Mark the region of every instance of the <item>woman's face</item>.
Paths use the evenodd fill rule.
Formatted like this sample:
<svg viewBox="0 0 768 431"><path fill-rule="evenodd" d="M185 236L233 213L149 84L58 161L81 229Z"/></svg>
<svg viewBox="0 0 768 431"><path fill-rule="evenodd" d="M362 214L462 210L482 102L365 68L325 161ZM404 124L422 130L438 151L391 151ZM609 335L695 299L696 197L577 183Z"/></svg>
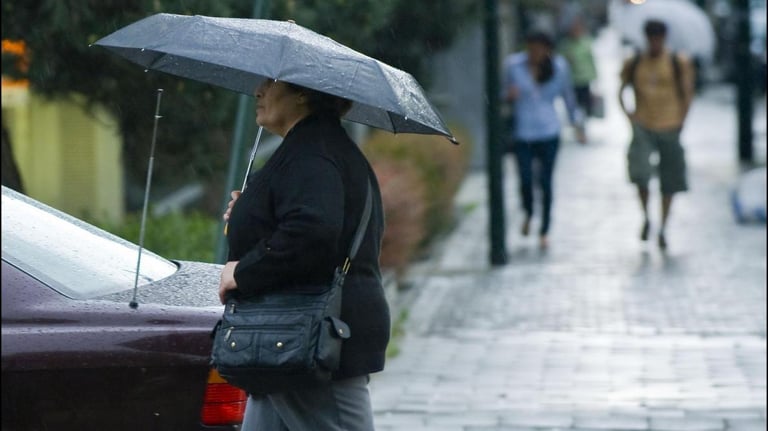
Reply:
<svg viewBox="0 0 768 431"><path fill-rule="evenodd" d="M550 47L546 44L542 42L535 41L527 43L527 49L529 61L534 64L539 64L544 61L547 57L551 55L551 51Z"/></svg>
<svg viewBox="0 0 768 431"><path fill-rule="evenodd" d="M257 112L257 124L265 128L269 131L280 136L284 137L287 133L295 124L309 113L302 94L294 90L283 82L267 79L255 90L254 95L257 101L256 114Z"/></svg>

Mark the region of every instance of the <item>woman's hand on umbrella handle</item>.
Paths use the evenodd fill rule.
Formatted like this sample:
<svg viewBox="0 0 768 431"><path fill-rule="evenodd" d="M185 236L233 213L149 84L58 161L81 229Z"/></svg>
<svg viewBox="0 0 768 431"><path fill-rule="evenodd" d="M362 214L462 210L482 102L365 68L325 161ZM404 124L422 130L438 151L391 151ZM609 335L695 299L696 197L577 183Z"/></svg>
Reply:
<svg viewBox="0 0 768 431"><path fill-rule="evenodd" d="M228 223L231 213L231 211L235 203L240 196L242 191L235 190L231 192L231 199L228 204L225 212L222 217L226 223L224 229L224 234L227 235L228 231Z"/></svg>
<svg viewBox="0 0 768 431"><path fill-rule="evenodd" d="M225 222L228 222L231 214L231 211L235 203L240 196L242 192L236 190L231 192L231 200L228 202L226 211L225 212L222 217Z"/></svg>

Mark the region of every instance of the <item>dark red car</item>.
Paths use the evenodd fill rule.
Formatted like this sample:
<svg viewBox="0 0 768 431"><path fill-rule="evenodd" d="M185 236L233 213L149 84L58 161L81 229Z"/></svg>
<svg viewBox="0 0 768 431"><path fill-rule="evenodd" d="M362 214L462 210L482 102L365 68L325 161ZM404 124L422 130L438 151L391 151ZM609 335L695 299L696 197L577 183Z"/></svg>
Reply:
<svg viewBox="0 0 768 431"><path fill-rule="evenodd" d="M209 366L210 332L223 311L217 295L219 265L185 261L172 262L146 250L142 251L139 275L136 279L138 246L4 187L2 191L2 430L236 430L242 418L245 404L245 393L223 382ZM138 308L129 307L136 283Z"/></svg>

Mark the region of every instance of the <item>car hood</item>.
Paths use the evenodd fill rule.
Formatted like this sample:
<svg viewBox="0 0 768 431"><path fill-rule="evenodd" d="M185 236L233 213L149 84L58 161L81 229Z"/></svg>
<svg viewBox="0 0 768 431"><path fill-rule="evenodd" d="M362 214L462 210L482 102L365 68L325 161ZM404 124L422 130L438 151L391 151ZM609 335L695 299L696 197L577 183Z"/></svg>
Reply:
<svg viewBox="0 0 768 431"><path fill-rule="evenodd" d="M210 307L222 307L218 295L218 289L222 265L207 263L187 261L175 261L179 266L179 270L171 276L139 287L137 291L136 300L139 304L146 303L173 306ZM92 299L129 303L133 298L133 290L131 289Z"/></svg>

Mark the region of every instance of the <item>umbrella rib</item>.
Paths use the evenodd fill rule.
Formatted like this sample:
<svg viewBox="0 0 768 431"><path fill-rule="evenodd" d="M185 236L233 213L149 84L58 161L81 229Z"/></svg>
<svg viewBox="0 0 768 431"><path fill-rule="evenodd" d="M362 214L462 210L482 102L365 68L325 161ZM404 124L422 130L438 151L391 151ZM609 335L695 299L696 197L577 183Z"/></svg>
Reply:
<svg viewBox="0 0 768 431"><path fill-rule="evenodd" d="M286 32L280 36L283 41L281 45L280 59L280 63L276 71L276 75L273 80L278 80L279 77L281 77L283 70L283 66L285 62L285 57L287 46L289 46L290 39L289 35L292 33L295 28L291 22L287 22L288 28Z"/></svg>
<svg viewBox="0 0 768 431"><path fill-rule="evenodd" d="M376 66L392 92L396 91L395 90L388 78L382 66L382 63L374 59L374 62ZM393 133L397 133L395 122L394 122L392 117L394 114L390 111L383 108L379 109L384 109L391 124L391 128Z"/></svg>

